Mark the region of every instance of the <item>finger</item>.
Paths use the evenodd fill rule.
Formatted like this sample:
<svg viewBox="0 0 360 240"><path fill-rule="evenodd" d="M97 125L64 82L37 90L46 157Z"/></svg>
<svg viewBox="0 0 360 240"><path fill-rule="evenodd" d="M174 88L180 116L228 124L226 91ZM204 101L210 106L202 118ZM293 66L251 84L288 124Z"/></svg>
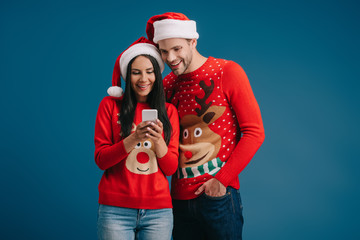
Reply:
<svg viewBox="0 0 360 240"><path fill-rule="evenodd" d="M205 189L205 184L204 184L200 186L195 193L197 195L198 195L204 191Z"/></svg>
<svg viewBox="0 0 360 240"><path fill-rule="evenodd" d="M147 129L149 134L158 138L161 137L162 137L162 135L153 129L149 128Z"/></svg>
<svg viewBox="0 0 360 240"><path fill-rule="evenodd" d="M137 127L142 127L146 125L146 121L143 121L139 123Z"/></svg>
<svg viewBox="0 0 360 240"><path fill-rule="evenodd" d="M138 128L143 129L152 124L150 123L152 122L146 121L145 122L141 122L138 126Z"/></svg>
<svg viewBox="0 0 360 240"><path fill-rule="evenodd" d="M152 129L158 133L161 134L163 132L162 128L154 123L154 124L151 125Z"/></svg>
<svg viewBox="0 0 360 240"><path fill-rule="evenodd" d="M151 125L156 132L161 133L162 133L162 128L154 123L151 124L153 125Z"/></svg>
<svg viewBox="0 0 360 240"><path fill-rule="evenodd" d="M156 121L157 125L161 128L163 128L163 124L158 118Z"/></svg>
<svg viewBox="0 0 360 240"><path fill-rule="evenodd" d="M146 134L147 134L150 132L146 129L148 128L144 128L142 129L138 129L136 133L138 137L142 140L146 139Z"/></svg>
<svg viewBox="0 0 360 240"><path fill-rule="evenodd" d="M147 133L142 133L138 135L138 139L139 141L143 141L147 139L146 134Z"/></svg>
<svg viewBox="0 0 360 240"><path fill-rule="evenodd" d="M137 132L138 136L143 136L149 131L145 128L141 129L138 129Z"/></svg>
<svg viewBox="0 0 360 240"><path fill-rule="evenodd" d="M154 142L156 142L158 139L159 138L152 135L148 134L147 138L153 141Z"/></svg>

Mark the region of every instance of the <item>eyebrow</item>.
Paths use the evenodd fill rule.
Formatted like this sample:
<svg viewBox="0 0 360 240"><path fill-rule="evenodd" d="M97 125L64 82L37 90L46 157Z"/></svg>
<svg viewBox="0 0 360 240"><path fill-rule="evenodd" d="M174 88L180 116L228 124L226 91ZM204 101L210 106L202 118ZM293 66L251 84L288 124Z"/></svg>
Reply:
<svg viewBox="0 0 360 240"><path fill-rule="evenodd" d="M144 70L153 70L155 68L151 67L146 69ZM140 69L133 68L130 70L134 70L141 71Z"/></svg>
<svg viewBox="0 0 360 240"><path fill-rule="evenodd" d="M181 45L177 45L171 48L170 49L170 50L173 49L177 48L182 47ZM169 50L161 49L160 47L160 51L167 51Z"/></svg>

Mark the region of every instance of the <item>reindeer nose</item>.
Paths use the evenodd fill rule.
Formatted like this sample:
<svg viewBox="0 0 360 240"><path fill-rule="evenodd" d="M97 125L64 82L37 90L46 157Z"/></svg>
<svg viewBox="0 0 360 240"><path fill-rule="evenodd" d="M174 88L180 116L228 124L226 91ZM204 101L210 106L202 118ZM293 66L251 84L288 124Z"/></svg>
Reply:
<svg viewBox="0 0 360 240"><path fill-rule="evenodd" d="M149 160L149 155L147 153L143 152L139 152L136 156L137 161L140 163L144 164L148 162Z"/></svg>
<svg viewBox="0 0 360 240"><path fill-rule="evenodd" d="M190 151L186 151L184 154L187 159L190 159L192 156L192 152Z"/></svg>

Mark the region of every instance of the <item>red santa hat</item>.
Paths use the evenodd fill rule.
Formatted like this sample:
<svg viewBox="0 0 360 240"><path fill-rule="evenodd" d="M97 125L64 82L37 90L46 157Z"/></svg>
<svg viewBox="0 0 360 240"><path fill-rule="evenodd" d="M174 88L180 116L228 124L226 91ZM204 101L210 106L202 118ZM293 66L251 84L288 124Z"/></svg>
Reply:
<svg viewBox="0 0 360 240"><path fill-rule="evenodd" d="M159 51L152 41L150 41L144 37L141 37L133 43L123 52L117 57L114 68L113 72L112 81L112 86L108 88L107 93L111 96L116 97L120 97L123 95L123 91L121 87L121 76L125 80L127 72L127 68L129 63L133 58L142 54L146 54L151 56L155 58L158 63L160 67L162 73L164 69L164 62L163 62Z"/></svg>
<svg viewBox="0 0 360 240"><path fill-rule="evenodd" d="M185 15L181 13L168 12L163 14L154 16L149 19L147 23L146 31L148 39L156 43L161 40L171 38L175 38L198 39L199 35L196 30L196 22L188 19Z"/></svg>

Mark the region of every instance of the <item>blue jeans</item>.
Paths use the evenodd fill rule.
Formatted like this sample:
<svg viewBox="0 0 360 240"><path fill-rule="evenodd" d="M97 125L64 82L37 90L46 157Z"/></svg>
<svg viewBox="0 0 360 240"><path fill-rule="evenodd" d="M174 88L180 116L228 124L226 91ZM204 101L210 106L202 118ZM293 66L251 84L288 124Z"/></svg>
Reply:
<svg viewBox="0 0 360 240"><path fill-rule="evenodd" d="M200 240L204 239L211 240L235 240L242 239L243 218L242 213L242 204L239 191L229 186L225 195L221 197L211 197L203 194L197 198L189 200L173 200L174 221L173 240Z"/></svg>
<svg viewBox="0 0 360 240"><path fill-rule="evenodd" d="M133 239L142 240L170 240L173 227L173 216L172 209L168 208L164 209L139 209L123 208L99 204L98 219L97 225L98 229L98 239L103 240L135 240Z"/></svg>

